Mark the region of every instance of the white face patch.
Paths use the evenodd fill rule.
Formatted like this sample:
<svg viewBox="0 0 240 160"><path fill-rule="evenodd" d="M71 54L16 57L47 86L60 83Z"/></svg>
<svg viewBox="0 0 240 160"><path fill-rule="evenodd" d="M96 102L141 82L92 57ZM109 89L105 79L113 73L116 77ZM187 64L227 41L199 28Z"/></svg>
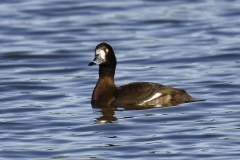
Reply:
<svg viewBox="0 0 240 160"><path fill-rule="evenodd" d="M156 93L154 96L147 100L143 101L143 103L145 103L160 97L162 94L160 93Z"/></svg>
<svg viewBox="0 0 240 160"><path fill-rule="evenodd" d="M93 61L96 65L100 65L101 64L105 61L106 55L105 51L101 49L97 49L95 55L96 53L95 59Z"/></svg>
<svg viewBox="0 0 240 160"><path fill-rule="evenodd" d="M105 60L106 56L106 54L104 50L100 49L99 49L97 50L96 51L96 55L100 55L101 59L104 60Z"/></svg>

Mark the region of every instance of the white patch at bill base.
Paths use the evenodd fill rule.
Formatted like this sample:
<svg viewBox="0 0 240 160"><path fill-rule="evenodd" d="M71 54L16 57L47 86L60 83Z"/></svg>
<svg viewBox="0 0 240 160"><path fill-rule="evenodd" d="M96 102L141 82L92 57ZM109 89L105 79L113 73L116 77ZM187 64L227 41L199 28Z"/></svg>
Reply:
<svg viewBox="0 0 240 160"><path fill-rule="evenodd" d="M100 54L101 59L104 60L105 60L106 54L104 50L100 49L96 52L98 52L98 54Z"/></svg>

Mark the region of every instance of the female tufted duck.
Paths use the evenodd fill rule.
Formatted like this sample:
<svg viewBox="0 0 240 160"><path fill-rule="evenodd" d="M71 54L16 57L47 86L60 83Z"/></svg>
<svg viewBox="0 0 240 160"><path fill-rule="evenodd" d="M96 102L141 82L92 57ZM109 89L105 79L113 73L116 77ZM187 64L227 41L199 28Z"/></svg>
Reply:
<svg viewBox="0 0 240 160"><path fill-rule="evenodd" d="M115 85L114 80L115 71L117 62L114 52L112 48L109 44L105 43L101 43L96 46L95 51L95 57L93 61L88 64L90 66L95 65L99 65L99 78L92 95L91 103L93 107L112 106L116 106L141 105L145 106L156 105L165 106L176 105L182 103L189 102L193 102L196 100L193 98L182 89L173 88L168 86L165 86L160 84L147 82L135 82L131 83L118 87Z"/></svg>

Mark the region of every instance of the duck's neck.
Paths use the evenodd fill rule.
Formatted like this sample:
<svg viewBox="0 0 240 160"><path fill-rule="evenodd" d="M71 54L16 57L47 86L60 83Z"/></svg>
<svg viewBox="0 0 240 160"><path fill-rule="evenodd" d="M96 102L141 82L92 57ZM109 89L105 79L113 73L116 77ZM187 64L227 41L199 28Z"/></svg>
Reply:
<svg viewBox="0 0 240 160"><path fill-rule="evenodd" d="M106 65L103 65L99 67L99 80L102 79L109 78L113 80L114 83L114 78L116 65L115 67L114 65L110 67Z"/></svg>
<svg viewBox="0 0 240 160"><path fill-rule="evenodd" d="M96 106L96 105L100 106L104 104L105 105L109 105L114 99L114 93L117 89L117 88L114 82L115 67L100 66L99 69L99 78L97 83L94 89L92 96L92 105Z"/></svg>

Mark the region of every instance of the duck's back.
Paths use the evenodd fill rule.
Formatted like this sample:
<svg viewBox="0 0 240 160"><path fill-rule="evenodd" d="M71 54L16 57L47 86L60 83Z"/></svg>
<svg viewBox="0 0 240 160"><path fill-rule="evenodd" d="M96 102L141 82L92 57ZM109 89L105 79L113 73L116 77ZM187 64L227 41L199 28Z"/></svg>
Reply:
<svg viewBox="0 0 240 160"><path fill-rule="evenodd" d="M117 91L116 91L114 95L115 97L114 101L112 101L111 105L113 106L117 106L138 105L158 105L165 106L174 105L186 102L190 102L195 101L191 96L187 94L184 90L170 87L155 83L145 82L134 82L119 87Z"/></svg>

